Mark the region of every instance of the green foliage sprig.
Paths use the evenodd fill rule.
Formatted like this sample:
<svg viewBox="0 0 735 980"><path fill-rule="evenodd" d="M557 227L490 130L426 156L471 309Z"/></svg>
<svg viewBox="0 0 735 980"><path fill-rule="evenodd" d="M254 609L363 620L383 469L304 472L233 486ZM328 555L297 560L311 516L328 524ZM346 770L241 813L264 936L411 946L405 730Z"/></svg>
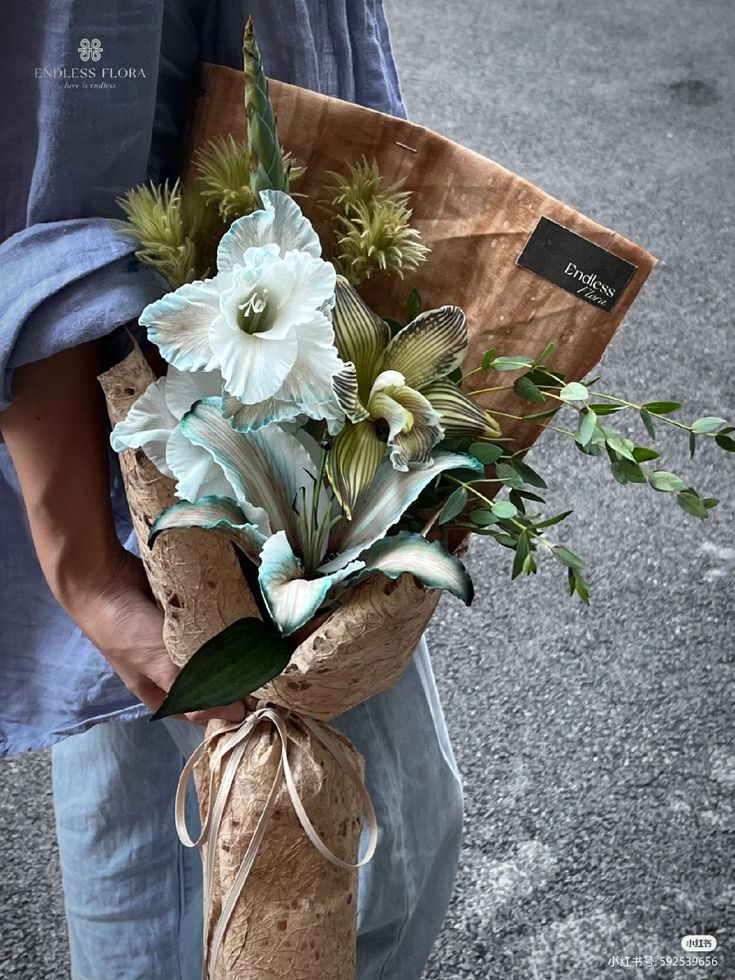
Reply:
<svg viewBox="0 0 735 980"><path fill-rule="evenodd" d="M552 343L534 359L526 355L498 355L494 348L485 353L481 365L461 378L463 382L480 373L516 374L514 382L466 390L473 397L510 390L536 409L522 416L487 407L494 417L503 417L552 430L571 439L584 457L605 459L615 480L622 485L645 485L657 492L671 495L686 514L705 521L719 500L704 495L677 474L656 466L660 453L629 438L608 423L609 416L624 412L637 415L651 441L656 439L656 425L663 424L687 433L692 457L703 438L727 452L735 452L734 426L718 416L706 416L689 424L670 417L683 406L675 401L649 401L639 404L598 389L599 377L584 382L566 381L564 375L548 366L556 346ZM513 552L511 578L537 573L536 551L543 549L566 570L570 593L588 603L589 591L584 559L569 547L549 539L548 530L570 517L572 510L544 516L546 480L525 461L526 450L516 449L511 438L444 443L475 456L488 468L483 476L470 471L445 473L419 499L410 513L409 526L426 534L441 532L447 544L453 531L483 535ZM549 421L564 407L577 413L575 423L567 428ZM494 495L506 488L507 499L494 499Z"/></svg>

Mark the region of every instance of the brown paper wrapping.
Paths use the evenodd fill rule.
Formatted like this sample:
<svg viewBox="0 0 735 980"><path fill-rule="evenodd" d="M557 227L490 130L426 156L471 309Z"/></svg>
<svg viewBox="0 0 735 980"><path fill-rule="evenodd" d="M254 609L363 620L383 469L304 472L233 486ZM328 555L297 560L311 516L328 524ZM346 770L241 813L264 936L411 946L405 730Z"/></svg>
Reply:
<svg viewBox="0 0 735 980"><path fill-rule="evenodd" d="M225 935L215 975L219 980L355 980L357 872L341 869L326 861L309 840L298 822L285 785L282 781L274 811L254 865ZM356 864L361 827L360 805L354 785L332 755L309 732L290 724L289 760L303 805L318 834L333 853L346 862ZM207 919L209 942L229 890L245 854L273 782L281 752L280 741L270 723L262 722L257 726L239 768L218 839L212 901ZM210 767L219 739L214 738L194 774L202 810L206 811L212 803L208 797ZM359 772L363 771L363 760L345 737L330 729ZM211 722L207 734L222 728L224 723Z"/></svg>
<svg viewBox="0 0 735 980"><path fill-rule="evenodd" d="M380 279L363 291L368 302L382 315L398 316L412 285L418 287L426 308L452 302L464 308L471 338L465 368L477 366L485 350L494 345L500 354L538 353L552 340L559 346L554 365L571 379L582 379L594 367L654 265L654 259L638 246L578 213L504 168L418 125L273 80L270 84L282 143L308 168L297 189L310 195L324 183L328 170L343 170L346 163L373 156L390 182L402 176L413 195L414 221L433 253L405 283L397 275ZM216 980L353 980L355 880L327 864L304 835L284 794L226 938ZM257 693L279 704L327 720L397 681L440 597L406 575L393 583L378 575L345 594L339 607L298 647L286 672ZM145 544L150 524L172 500L172 487L139 452L122 454L123 475L152 589L166 616L166 644L175 662L182 663L201 643L241 616L254 614L254 607L230 544L209 532L173 532L161 537L151 553ZM635 264L637 270L611 314L593 307L516 265L518 256L542 214ZM209 913L210 926L240 862L268 792L277 759L273 736L263 727L238 774L219 843L214 903ZM307 809L328 843L355 854L359 834L358 809L352 786L308 736L292 751ZM226 68L205 65L190 119L187 154L218 134L244 135L242 74ZM136 353L102 377L113 423L153 378L140 355ZM528 409L507 391L486 402L498 411L522 414ZM541 429L511 423L503 426L524 448L532 443ZM320 232L324 229L313 200L299 201ZM207 806L206 759L197 777L203 808Z"/></svg>
<svg viewBox="0 0 735 980"><path fill-rule="evenodd" d="M219 534L195 529L162 535L155 547L150 549L147 543L150 528L161 511L175 502L173 481L160 473L141 450L127 450L120 454L121 469L139 549L153 594L164 615L164 642L174 663L181 666L207 640L241 617L257 615L254 601L244 582L237 557L230 542ZM106 398L110 420L114 424L125 417L131 405L155 379L154 373L136 345L133 353L99 378Z"/></svg>

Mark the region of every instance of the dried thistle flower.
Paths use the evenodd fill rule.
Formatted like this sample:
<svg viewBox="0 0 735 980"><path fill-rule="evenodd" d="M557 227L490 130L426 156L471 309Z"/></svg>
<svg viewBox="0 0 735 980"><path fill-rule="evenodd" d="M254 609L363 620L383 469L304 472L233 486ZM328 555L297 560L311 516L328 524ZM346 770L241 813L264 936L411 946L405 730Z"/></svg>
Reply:
<svg viewBox="0 0 735 980"><path fill-rule="evenodd" d="M171 186L167 181L162 185L141 185L131 190L117 202L128 220L120 223L120 231L137 239L142 247L135 254L141 261L157 270L174 288L198 278L204 278L212 268L218 234L222 231L216 209L211 209L197 187L185 188L177 181Z"/></svg>
<svg viewBox="0 0 735 980"><path fill-rule="evenodd" d="M420 232L409 224L412 212L405 204L391 200L377 200L371 205L360 202L353 207L349 216L337 215L335 219L337 244L335 257L346 278L354 285L361 284L379 272L395 270L402 279L405 272L415 270L419 263L424 260L429 250L421 241Z"/></svg>
<svg viewBox="0 0 735 980"><path fill-rule="evenodd" d="M326 197L325 204L332 216L336 242L334 258L341 271L353 285L359 285L377 273L394 270L402 277L406 271L413 271L430 250L422 243L419 231L411 226L412 211L408 205L411 193L401 189L404 181L400 180L386 187L382 186L383 180L376 161L369 162L365 158L359 163L349 165L346 174L331 173L334 182L325 189Z"/></svg>

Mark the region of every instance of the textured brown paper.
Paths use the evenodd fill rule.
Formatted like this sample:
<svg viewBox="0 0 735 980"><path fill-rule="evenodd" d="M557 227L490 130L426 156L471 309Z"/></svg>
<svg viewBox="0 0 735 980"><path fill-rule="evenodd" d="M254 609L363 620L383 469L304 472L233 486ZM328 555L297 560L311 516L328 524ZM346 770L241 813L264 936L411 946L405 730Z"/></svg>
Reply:
<svg viewBox="0 0 735 980"><path fill-rule="evenodd" d="M207 640L241 617L257 615L254 599L246 587L232 543L218 533L195 529L170 532L160 537L153 549L148 548L147 540L151 526L162 511L174 502L174 481L162 475L140 450L127 450L119 455L122 474L139 549L155 599L164 613L164 643L174 663L181 666ZM100 377L112 425L125 417L131 405L156 378L137 345L129 356Z"/></svg>
<svg viewBox="0 0 735 980"><path fill-rule="evenodd" d="M215 980L355 980L357 872L341 869L326 861L303 832L282 777L274 811L241 898L236 905L217 961ZM289 723L289 759L302 803L319 836L336 856L352 865L357 862L361 823L361 806L355 787L329 751L307 731ZM232 883L244 857L273 782L281 752L280 741L270 722L258 724L240 765L218 837L212 902L207 921L209 941ZM209 774L219 739L214 738L194 773L203 813L209 810ZM328 730L362 774L364 761L347 739L332 729ZM207 734L221 729L225 723L211 722Z"/></svg>

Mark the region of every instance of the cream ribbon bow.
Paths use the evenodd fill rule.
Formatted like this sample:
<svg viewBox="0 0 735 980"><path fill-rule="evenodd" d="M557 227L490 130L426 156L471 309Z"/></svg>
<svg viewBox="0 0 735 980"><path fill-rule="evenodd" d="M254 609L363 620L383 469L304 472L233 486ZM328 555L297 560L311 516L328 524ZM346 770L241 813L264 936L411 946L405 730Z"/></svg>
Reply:
<svg viewBox="0 0 735 980"><path fill-rule="evenodd" d="M181 774L176 793L175 810L176 830L184 846L202 848L205 871L203 894L204 920L204 949L203 980L213 979L218 956L230 918L255 861L274 807L282 775L285 781L292 804L304 832L322 856L335 866L349 870L356 870L366 865L373 857L377 843L378 827L374 807L358 770L325 724L276 705L260 702L255 710L242 723L234 723L211 734L192 753ZM343 861L327 847L316 831L305 810L297 790L288 758L289 724L308 731L329 751L357 789L367 817L369 829L368 847L362 859L355 864ZM263 721L270 721L281 741L280 761L266 803L236 877L224 903L212 936L211 945L207 951L207 924L212 895L217 840L227 802L241 761L256 727ZM186 790L195 766L203 756L209 743L216 738L222 739L212 758L208 796L210 803L198 840L192 840L187 829L185 812ZM214 796L215 775L219 762L228 756L219 786Z"/></svg>

